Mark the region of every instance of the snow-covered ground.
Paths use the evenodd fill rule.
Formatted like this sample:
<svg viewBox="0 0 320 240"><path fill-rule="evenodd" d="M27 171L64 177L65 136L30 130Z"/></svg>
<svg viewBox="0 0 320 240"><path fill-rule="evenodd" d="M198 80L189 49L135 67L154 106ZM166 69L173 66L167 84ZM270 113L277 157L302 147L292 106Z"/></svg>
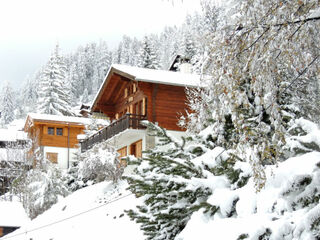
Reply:
<svg viewBox="0 0 320 240"><path fill-rule="evenodd" d="M23 240L27 239L38 240L47 240L51 239L58 240L72 240L70 239L84 240L95 239L93 240L118 239L133 239L135 240L144 239L142 233L139 229L139 225L129 219L123 210L133 208L140 203L132 194L126 190L127 183L122 180L116 188L111 182L104 182L78 190L64 199L60 199L58 203L53 206L47 211L16 231L0 239L6 239Z"/></svg>
<svg viewBox="0 0 320 240"><path fill-rule="evenodd" d="M0 200L0 226L12 227L16 227L21 226L26 224L30 221L25 212L21 203L17 201L6 201Z"/></svg>

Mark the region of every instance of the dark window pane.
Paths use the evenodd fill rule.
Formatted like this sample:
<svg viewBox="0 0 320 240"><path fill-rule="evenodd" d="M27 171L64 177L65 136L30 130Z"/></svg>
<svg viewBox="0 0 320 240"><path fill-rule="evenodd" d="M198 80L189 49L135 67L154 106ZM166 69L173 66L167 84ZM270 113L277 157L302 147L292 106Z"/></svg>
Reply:
<svg viewBox="0 0 320 240"><path fill-rule="evenodd" d="M54 135L54 128L52 127L48 127L48 134L50 135Z"/></svg>
<svg viewBox="0 0 320 240"><path fill-rule="evenodd" d="M62 136L63 134L63 128L57 128L56 131L56 135Z"/></svg>

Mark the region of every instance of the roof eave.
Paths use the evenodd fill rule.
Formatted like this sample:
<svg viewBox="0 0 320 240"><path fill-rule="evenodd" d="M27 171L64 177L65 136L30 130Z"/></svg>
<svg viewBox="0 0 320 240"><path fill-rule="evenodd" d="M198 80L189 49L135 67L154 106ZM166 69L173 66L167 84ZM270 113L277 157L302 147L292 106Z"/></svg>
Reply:
<svg viewBox="0 0 320 240"><path fill-rule="evenodd" d="M97 103L100 99L108 84L113 74L115 73L127 78L131 79L132 80L137 80L135 79L136 77L134 76L129 74L118 69L112 65L107 73L104 81L97 93L92 104L90 108L90 112L92 112L94 108L95 108Z"/></svg>

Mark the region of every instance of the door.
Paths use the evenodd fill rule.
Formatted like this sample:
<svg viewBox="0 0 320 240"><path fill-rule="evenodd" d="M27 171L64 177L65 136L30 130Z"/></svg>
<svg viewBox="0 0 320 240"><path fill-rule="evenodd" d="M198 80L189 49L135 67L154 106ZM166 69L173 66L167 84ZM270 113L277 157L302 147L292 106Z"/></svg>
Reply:
<svg viewBox="0 0 320 240"><path fill-rule="evenodd" d="M142 140L140 140L130 145L130 155L134 155L135 157L140 158L142 157Z"/></svg>

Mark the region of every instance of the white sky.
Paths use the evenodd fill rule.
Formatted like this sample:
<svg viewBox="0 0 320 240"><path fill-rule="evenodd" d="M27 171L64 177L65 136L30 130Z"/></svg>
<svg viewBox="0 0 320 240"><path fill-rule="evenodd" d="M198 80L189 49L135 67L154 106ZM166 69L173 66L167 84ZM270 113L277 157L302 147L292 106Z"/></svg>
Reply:
<svg viewBox="0 0 320 240"><path fill-rule="evenodd" d="M148 33L159 33L167 25L180 25L184 20L187 13L191 13L195 11L200 11L200 0L0 0L0 86L3 81L10 81L14 87L19 87L29 73L30 76L42 65L46 62L56 42L59 41L60 46L65 53L70 52L78 47L79 45L102 39L107 41L110 48L115 47L124 34L132 37L135 36L140 37Z"/></svg>

